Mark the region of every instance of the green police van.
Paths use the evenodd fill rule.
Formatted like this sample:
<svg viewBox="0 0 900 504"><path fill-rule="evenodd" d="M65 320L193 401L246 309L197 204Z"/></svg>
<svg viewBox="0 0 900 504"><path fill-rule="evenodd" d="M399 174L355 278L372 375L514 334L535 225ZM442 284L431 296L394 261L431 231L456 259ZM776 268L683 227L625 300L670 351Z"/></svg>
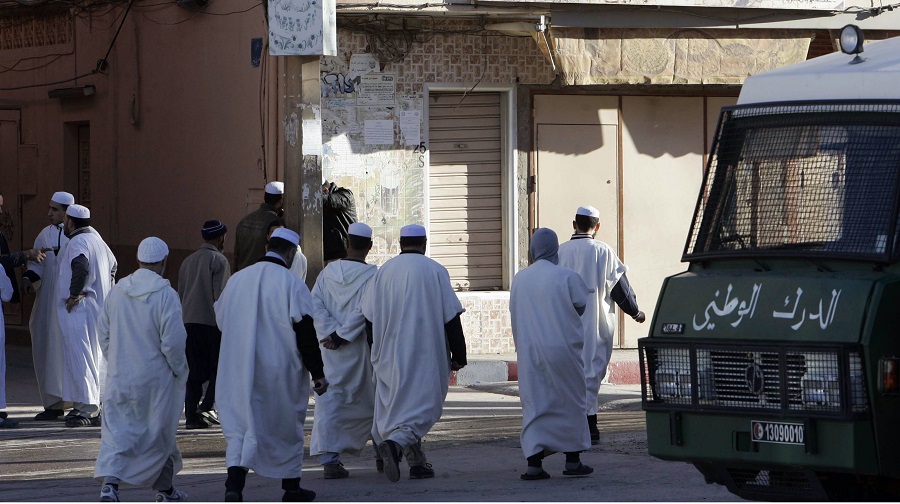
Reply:
<svg viewBox="0 0 900 504"><path fill-rule="evenodd" d="M643 398L650 454L661 459L692 463L710 483L721 484L740 497L764 500L867 499L900 495L900 407L900 42L899 38L867 44L862 52L862 33L853 25L840 32L843 51L747 78L736 106L723 108L683 256L688 271L665 279L648 336L639 341Z"/></svg>

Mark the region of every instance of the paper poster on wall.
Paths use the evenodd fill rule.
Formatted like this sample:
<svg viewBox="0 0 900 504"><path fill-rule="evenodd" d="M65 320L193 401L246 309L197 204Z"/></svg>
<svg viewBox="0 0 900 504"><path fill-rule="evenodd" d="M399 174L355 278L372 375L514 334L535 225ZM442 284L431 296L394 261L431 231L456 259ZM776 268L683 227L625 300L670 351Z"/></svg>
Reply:
<svg viewBox="0 0 900 504"><path fill-rule="evenodd" d="M351 55L347 75L347 79L351 80L359 76L363 76L373 72L377 73L380 72L380 63L374 54L362 53Z"/></svg>
<svg viewBox="0 0 900 504"><path fill-rule="evenodd" d="M392 145L394 141L393 133L394 129L392 120L365 120L364 127L365 143L368 145Z"/></svg>
<svg viewBox="0 0 900 504"><path fill-rule="evenodd" d="M311 56L320 55L333 56L337 54L336 29L336 0L268 0L269 54L275 56L304 55Z"/></svg>
<svg viewBox="0 0 900 504"><path fill-rule="evenodd" d="M398 112L400 131L402 139L402 145L407 146L418 146L421 142L421 112L418 110L404 110Z"/></svg>
<svg viewBox="0 0 900 504"><path fill-rule="evenodd" d="M321 122L318 120L302 120L302 155L311 155L322 156L322 137Z"/></svg>
<svg viewBox="0 0 900 504"><path fill-rule="evenodd" d="M360 77L360 81L357 92L357 105L362 106L377 106L394 107L396 104L396 75L389 73L377 73L373 72Z"/></svg>

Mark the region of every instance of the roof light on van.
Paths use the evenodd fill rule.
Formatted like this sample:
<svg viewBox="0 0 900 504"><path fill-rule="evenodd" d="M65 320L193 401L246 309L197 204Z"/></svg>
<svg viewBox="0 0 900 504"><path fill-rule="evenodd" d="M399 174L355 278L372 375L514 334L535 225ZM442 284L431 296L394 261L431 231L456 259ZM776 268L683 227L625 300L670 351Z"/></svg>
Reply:
<svg viewBox="0 0 900 504"><path fill-rule="evenodd" d="M859 53L863 52L864 38L862 31L858 26L850 24L842 28L840 32L839 43L841 51L847 54L857 55L855 59L850 63L858 63L864 61L858 55Z"/></svg>

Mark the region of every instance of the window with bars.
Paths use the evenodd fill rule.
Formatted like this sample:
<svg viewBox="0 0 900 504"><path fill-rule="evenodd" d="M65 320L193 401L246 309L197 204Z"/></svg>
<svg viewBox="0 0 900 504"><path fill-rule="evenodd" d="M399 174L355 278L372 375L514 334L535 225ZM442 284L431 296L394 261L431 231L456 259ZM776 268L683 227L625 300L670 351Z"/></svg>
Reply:
<svg viewBox="0 0 900 504"><path fill-rule="evenodd" d="M900 103L831 103L737 106L723 109L713 150L684 255L685 260L718 257L812 256L886 262L896 255L898 199L897 192L900 173Z"/></svg>

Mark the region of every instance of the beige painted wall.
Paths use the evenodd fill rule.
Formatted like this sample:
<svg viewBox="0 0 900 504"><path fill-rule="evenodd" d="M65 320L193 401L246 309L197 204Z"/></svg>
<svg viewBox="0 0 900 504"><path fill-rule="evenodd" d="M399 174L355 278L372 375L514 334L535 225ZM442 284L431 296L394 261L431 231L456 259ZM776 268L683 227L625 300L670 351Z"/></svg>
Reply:
<svg viewBox="0 0 900 504"><path fill-rule="evenodd" d="M703 125L705 121L702 97L645 97L625 96L622 104L623 128L623 224L626 229L623 260L630 267L628 276L643 311L650 313L654 310L663 278L686 269L680 260L702 177L704 149ZM640 325L626 317L624 330L626 347L635 347L637 338L647 336L648 324Z"/></svg>

